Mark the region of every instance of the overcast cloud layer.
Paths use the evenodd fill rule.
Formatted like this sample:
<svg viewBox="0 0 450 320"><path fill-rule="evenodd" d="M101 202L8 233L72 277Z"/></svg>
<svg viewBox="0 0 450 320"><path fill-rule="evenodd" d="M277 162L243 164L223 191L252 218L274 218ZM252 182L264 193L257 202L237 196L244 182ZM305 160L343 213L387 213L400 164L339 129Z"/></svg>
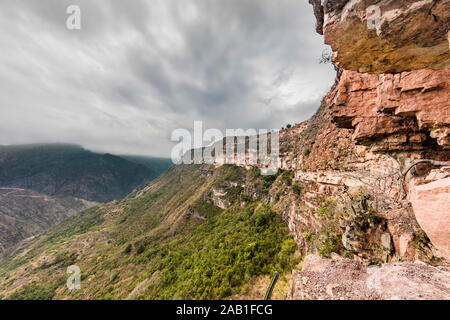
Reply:
<svg viewBox="0 0 450 320"><path fill-rule="evenodd" d="M170 156L171 147L170 134L176 128L192 129L194 120L203 120L206 128L261 128L274 129L306 120L316 111L322 98L333 82L335 73L331 65L320 65L318 61L324 48L322 37L315 33L315 22L311 7L306 0L129 0L66 1L62 0L1 0L0 8L0 144L10 144L40 142L63 142L78 143L91 150L118 153ZM72 4L80 5L82 12L82 29L77 31L66 30L66 8Z"/></svg>

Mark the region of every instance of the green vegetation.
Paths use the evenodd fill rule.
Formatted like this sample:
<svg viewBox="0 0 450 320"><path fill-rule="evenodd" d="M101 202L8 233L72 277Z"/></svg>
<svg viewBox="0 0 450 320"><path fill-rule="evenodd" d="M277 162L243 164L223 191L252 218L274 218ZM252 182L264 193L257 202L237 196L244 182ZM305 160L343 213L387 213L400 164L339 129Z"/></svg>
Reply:
<svg viewBox="0 0 450 320"><path fill-rule="evenodd" d="M97 227L105 221L102 215L97 213L99 208L95 207L68 218L61 224L56 227L57 232L52 233L45 241L51 243L58 243L63 239L67 239L72 237L76 235L85 233Z"/></svg>
<svg viewBox="0 0 450 320"><path fill-rule="evenodd" d="M277 272L284 278L299 261L299 253L285 223L262 199L252 198L244 188L236 186L234 182L257 183L257 189L265 188L268 192L276 180L277 176L260 176L259 169L250 171L234 166L225 166L212 171L209 166L191 165L173 167L166 173L144 188L119 202L104 204L75 215L55 227L46 234L31 241L23 252L19 251L0 265L0 293L5 297L15 299L23 298L56 299L217 299L248 295L249 286L263 278L267 279ZM67 279L66 268L67 264L76 264L82 271L82 289L69 292L59 279ZM221 197L229 202L230 206L226 211L216 207L211 200L212 188L218 186L227 194ZM20 288L19 280L32 283ZM41 264L42 260L53 262ZM50 256L56 259L41 259Z"/></svg>
<svg viewBox="0 0 450 320"><path fill-rule="evenodd" d="M431 244L430 240L426 234L422 231L414 234L414 237L412 243L417 252L426 256L429 256L431 253Z"/></svg>
<svg viewBox="0 0 450 320"><path fill-rule="evenodd" d="M298 184L294 184L292 187L293 192L298 195L301 195L301 188Z"/></svg>
<svg viewBox="0 0 450 320"><path fill-rule="evenodd" d="M244 168L229 164L226 164L217 169L216 176L217 177L214 183L215 186L219 186L223 184L225 182L234 181L232 182L240 181L245 177L246 171Z"/></svg>
<svg viewBox="0 0 450 320"><path fill-rule="evenodd" d="M331 211L335 204L334 201L328 200L330 201L326 201L325 205L321 206L318 210L316 214L320 217L328 216L331 212Z"/></svg>
<svg viewBox="0 0 450 320"><path fill-rule="evenodd" d="M155 283L146 291L141 294L140 298L151 299L218 299L241 293L242 286L252 278L262 275L271 275L275 270L283 274L290 271L296 262L293 255L295 251L295 244L289 236L287 228L279 216L274 213L269 207L263 207L255 210L253 206L249 206L238 212L227 211L214 217L193 230L187 235L166 244L161 247L147 250L138 261L149 266L147 276L150 280L157 273L159 281Z"/></svg>
<svg viewBox="0 0 450 320"><path fill-rule="evenodd" d="M269 191L272 185L275 181L277 179L277 175L265 175L267 176L262 176L263 183L262 184L262 192L267 194Z"/></svg>
<svg viewBox="0 0 450 320"><path fill-rule="evenodd" d="M305 155L303 156L307 156L311 153L311 149L309 148L305 148L303 154Z"/></svg>
<svg viewBox="0 0 450 320"><path fill-rule="evenodd" d="M249 196L249 195L245 193L241 193L240 196L240 200L243 202L250 203L253 199L253 198Z"/></svg>
<svg viewBox="0 0 450 320"><path fill-rule="evenodd" d="M127 254L131 253L131 252L133 248L132 244L128 244L123 252L125 253L123 254Z"/></svg>
<svg viewBox="0 0 450 320"><path fill-rule="evenodd" d="M281 154L285 153L289 151L289 147L287 146L281 146L279 149L280 154Z"/></svg>
<svg viewBox="0 0 450 320"><path fill-rule="evenodd" d="M251 179L256 179L260 177L261 177L261 170L257 167L252 167L250 170L250 175Z"/></svg>
<svg viewBox="0 0 450 320"><path fill-rule="evenodd" d="M289 186L292 184L292 181L294 177L294 173L291 171L286 171L281 174L281 175L283 183Z"/></svg>
<svg viewBox="0 0 450 320"><path fill-rule="evenodd" d="M336 252L334 253L339 253L344 250L344 248L342 242L342 233L339 232L337 233L327 230L320 235L319 240L320 242L318 246L318 253L325 257L331 258L331 253Z"/></svg>
<svg viewBox="0 0 450 320"><path fill-rule="evenodd" d="M192 210L196 212L201 216L208 218L217 215L223 210L209 202L202 200L198 200L194 202L194 203L191 207Z"/></svg>
<svg viewBox="0 0 450 320"><path fill-rule="evenodd" d="M56 284L48 285L37 285L35 282L30 284L26 285L17 290L9 296L8 295L8 300L51 300L55 294L55 290L58 286Z"/></svg>
<svg viewBox="0 0 450 320"><path fill-rule="evenodd" d="M141 244L137 247L136 252L137 255L141 254L145 251L146 247L142 244Z"/></svg>
<svg viewBox="0 0 450 320"><path fill-rule="evenodd" d="M268 194L273 184L281 173L282 172L278 171L277 174L269 175L261 175L261 171L260 169L256 167L252 167L252 169L250 169L249 175L249 179L252 181L254 186L256 186L260 185L261 187L261 192L265 194Z"/></svg>
<svg viewBox="0 0 450 320"><path fill-rule="evenodd" d="M54 260L48 263L44 263L38 268L44 269L52 267L60 267L62 268L67 267L75 263L75 262L77 258L77 254L74 252L65 252L61 253L57 253Z"/></svg>

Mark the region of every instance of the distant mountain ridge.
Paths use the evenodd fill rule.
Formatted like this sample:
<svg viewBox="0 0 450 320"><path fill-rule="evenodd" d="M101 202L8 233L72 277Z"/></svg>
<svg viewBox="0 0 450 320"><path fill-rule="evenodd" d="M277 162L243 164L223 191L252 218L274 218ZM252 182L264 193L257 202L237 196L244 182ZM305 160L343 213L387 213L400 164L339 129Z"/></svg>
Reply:
<svg viewBox="0 0 450 320"><path fill-rule="evenodd" d="M154 157L139 156L129 155L117 155L120 157L127 160L144 166L148 168L157 173L158 176L162 173L166 172L171 165L172 165L172 161L168 159L164 158Z"/></svg>
<svg viewBox="0 0 450 320"><path fill-rule="evenodd" d="M100 154L86 150L79 146L68 144L33 144L31 145L0 146L0 255L6 253L21 241L27 238L41 233L57 223L78 212L93 206L98 203L122 199L136 188L149 182L167 170L172 164L169 159L153 158L130 156L117 156L109 154Z"/></svg>
<svg viewBox="0 0 450 320"><path fill-rule="evenodd" d="M0 186L28 189L52 196L69 196L97 202L106 202L123 198L135 188L152 180L168 169L171 165L170 160L157 158L154 162L156 166L152 167L152 158L128 156L119 156L95 153L84 149L80 146L67 144L31 144L33 145L0 146Z"/></svg>

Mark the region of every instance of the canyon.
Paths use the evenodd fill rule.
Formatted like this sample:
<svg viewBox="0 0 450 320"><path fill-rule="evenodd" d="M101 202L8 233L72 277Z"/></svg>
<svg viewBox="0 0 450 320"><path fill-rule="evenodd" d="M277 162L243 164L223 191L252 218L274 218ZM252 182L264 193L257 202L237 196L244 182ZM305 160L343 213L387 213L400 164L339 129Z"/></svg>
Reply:
<svg viewBox="0 0 450 320"><path fill-rule="evenodd" d="M334 52L332 59L337 75L335 83L312 118L280 131L280 172L271 176L261 175L259 168L245 162L239 166L227 165L219 158L214 165L200 164L177 165L151 183L134 191L122 200L102 204L67 219L45 233L21 243L16 252L0 264L0 295L6 298L28 298L29 288L55 299L223 299L262 298L274 270L281 274L274 299L450 299L450 234L449 215L450 191L450 114L449 91L450 59L448 36L450 17L450 1L446 0L309 0L317 19L317 30ZM67 292L64 287L65 267L74 263L80 266L84 275L83 291ZM367 10L376 5L381 15L375 29L367 22L374 17Z"/></svg>

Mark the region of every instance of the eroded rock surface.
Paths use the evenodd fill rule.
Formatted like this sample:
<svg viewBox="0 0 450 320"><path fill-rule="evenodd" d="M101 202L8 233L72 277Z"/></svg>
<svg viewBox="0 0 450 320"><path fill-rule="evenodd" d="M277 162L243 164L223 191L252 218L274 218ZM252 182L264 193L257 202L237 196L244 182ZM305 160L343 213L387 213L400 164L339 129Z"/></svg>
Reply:
<svg viewBox="0 0 450 320"><path fill-rule="evenodd" d="M409 195L416 218L421 226L441 255L450 262L450 212L449 208L450 200L450 170L435 170L425 180L423 184L418 184L411 186Z"/></svg>
<svg viewBox="0 0 450 320"><path fill-rule="evenodd" d="M385 1L369 0L309 0L313 5L317 20L317 31L324 35L326 43L330 45L335 53L334 60L337 66L343 69L361 72L379 73L393 73L430 68L431 69L442 69L450 66L450 58L448 36L450 24L450 0L390 0Z"/></svg>
<svg viewBox="0 0 450 320"><path fill-rule="evenodd" d="M351 71L344 71L340 78L336 96L333 103L333 119L339 127L348 128L354 128L353 139L359 143L371 145L376 141L374 148L379 151L386 150L421 150L445 148L450 148L450 90L449 85L450 69L438 70L423 70L393 74L370 75Z"/></svg>
<svg viewBox="0 0 450 320"><path fill-rule="evenodd" d="M368 267L359 262L337 256L332 259L325 259L315 255L309 255L304 262L302 271L293 271L288 299L303 300L422 300L435 300L450 299L450 268L434 267L421 263L396 263L384 264L380 267L374 266Z"/></svg>
<svg viewBox="0 0 450 320"><path fill-rule="evenodd" d="M346 156L345 162L346 173L325 173L329 176L359 177L352 183L365 182L365 190L384 205L378 206L376 215L388 219L388 229L394 245L396 255L408 260L419 259L417 252L431 250L426 255L431 257L433 261L443 258L449 259L448 207L449 199L448 177L436 174L433 179L426 178L435 167L430 165L417 166L405 179L410 202L398 194L399 180L403 181L399 174L414 160L429 159L444 162L450 161L450 92L449 88L450 64L449 40L450 18L450 0L398 0L394 1L360 0L310 0L317 18L317 32L324 35L325 42L332 47L334 63L339 72L335 85L325 99L331 110L332 122L342 130L348 129L353 145L347 142L346 147L353 156ZM348 230L348 226L342 237L348 248L354 247L361 257L361 240L369 238L357 230ZM312 145L308 161L317 164L319 160L329 162L328 150L322 152ZM342 134L333 134L332 126L327 124L327 135L342 140ZM379 174L375 168L385 166L386 175ZM391 159L392 163L382 160L379 153ZM382 182L383 188L373 187ZM334 145L345 147L340 141ZM308 171L314 166L308 164ZM346 178L344 184L350 183Z"/></svg>

